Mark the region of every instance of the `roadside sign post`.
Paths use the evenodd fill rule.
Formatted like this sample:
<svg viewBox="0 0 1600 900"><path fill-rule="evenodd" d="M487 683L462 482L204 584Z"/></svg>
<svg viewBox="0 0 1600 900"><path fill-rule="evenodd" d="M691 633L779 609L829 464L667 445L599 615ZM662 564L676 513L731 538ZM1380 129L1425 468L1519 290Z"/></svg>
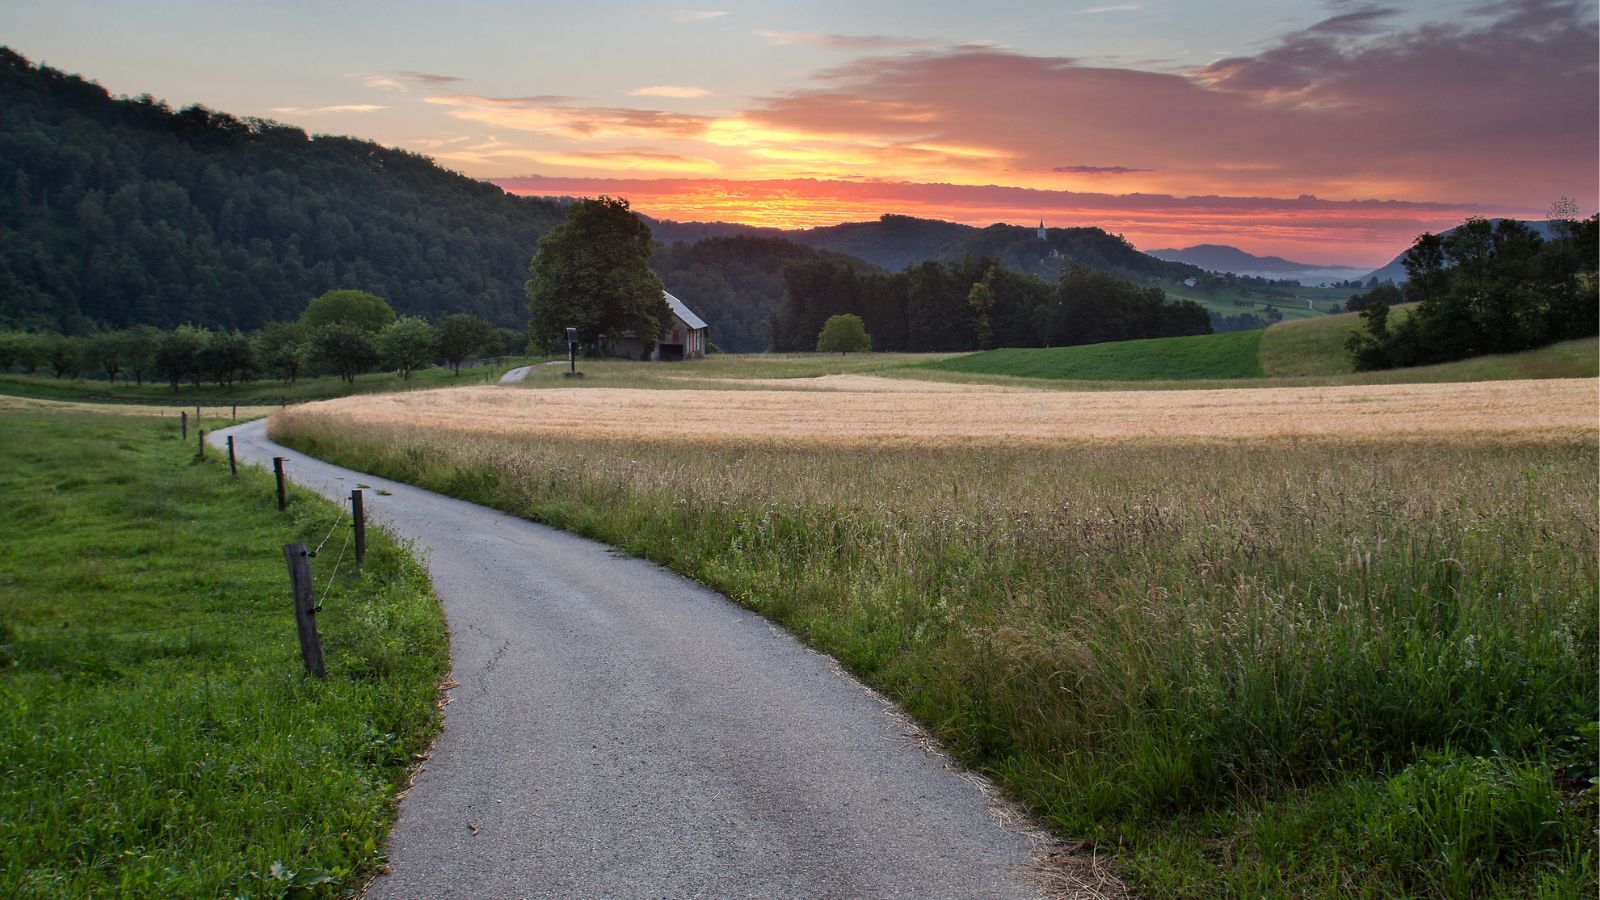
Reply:
<svg viewBox="0 0 1600 900"><path fill-rule="evenodd" d="M580 378L584 375L576 370L576 358L578 347L577 329L573 327L565 328L569 354L569 363L570 369L568 373L564 373L565 377L572 378Z"/></svg>

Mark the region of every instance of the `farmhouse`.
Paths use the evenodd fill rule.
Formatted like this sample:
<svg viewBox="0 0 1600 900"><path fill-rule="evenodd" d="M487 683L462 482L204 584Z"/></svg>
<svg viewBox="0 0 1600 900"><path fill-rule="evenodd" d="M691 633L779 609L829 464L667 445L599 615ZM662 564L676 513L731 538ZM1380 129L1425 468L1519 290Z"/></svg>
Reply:
<svg viewBox="0 0 1600 900"><path fill-rule="evenodd" d="M703 358L707 344L708 325L677 298L664 290L664 298L672 315L655 339L653 347L646 348L645 342L629 331L610 344L610 354L637 360L647 359L664 361Z"/></svg>

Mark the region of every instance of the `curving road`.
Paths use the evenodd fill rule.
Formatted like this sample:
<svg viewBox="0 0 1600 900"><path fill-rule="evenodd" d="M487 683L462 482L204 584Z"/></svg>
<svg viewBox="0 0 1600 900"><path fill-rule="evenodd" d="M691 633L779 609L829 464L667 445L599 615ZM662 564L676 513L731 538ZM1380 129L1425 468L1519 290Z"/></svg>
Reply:
<svg viewBox="0 0 1600 900"><path fill-rule="evenodd" d="M920 744L919 734L887 703L766 620L687 579L597 543L462 501L322 463L270 442L260 421L209 435L219 446L231 432L242 459L261 464L284 455L289 480L336 499L360 483L390 494L365 493L369 518L422 549L450 625L454 681L443 733L403 802L388 847L392 873L375 879L368 892L373 897L1020 897L1041 893L1029 872L1036 845L1028 835L1001 824L978 783Z"/></svg>

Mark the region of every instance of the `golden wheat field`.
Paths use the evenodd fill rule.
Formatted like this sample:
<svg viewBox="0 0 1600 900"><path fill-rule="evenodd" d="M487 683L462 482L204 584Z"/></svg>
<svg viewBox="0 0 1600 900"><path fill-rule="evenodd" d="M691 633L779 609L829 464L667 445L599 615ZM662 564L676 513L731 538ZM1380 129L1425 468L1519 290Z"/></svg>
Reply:
<svg viewBox="0 0 1600 900"><path fill-rule="evenodd" d="M84 412L132 416L169 417L176 419L180 412L194 410L192 406L176 405L66 401L0 395L0 412L21 411ZM240 405L236 407L239 418L254 418L268 415L281 409L277 404L267 405ZM233 408L225 405L209 405L204 408L205 416L221 420L228 420Z"/></svg>
<svg viewBox="0 0 1600 900"><path fill-rule="evenodd" d="M1600 383L1596 378L1498 382L1177 391L1031 392L1002 389L954 392L897 381L897 391L858 384L827 384L828 390L751 390L537 389L491 386L344 398L298 407L294 416L328 417L357 424L677 443L767 443L846 446L1025 445L1090 442L1193 443L1263 439L1336 437L1344 440L1471 439L1570 440L1596 437Z"/></svg>

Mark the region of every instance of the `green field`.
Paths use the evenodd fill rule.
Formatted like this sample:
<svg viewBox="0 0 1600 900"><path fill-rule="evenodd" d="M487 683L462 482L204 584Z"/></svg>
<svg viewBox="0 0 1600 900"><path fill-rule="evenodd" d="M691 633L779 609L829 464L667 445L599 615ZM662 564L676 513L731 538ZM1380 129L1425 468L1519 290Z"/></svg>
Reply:
<svg viewBox="0 0 1600 900"><path fill-rule="evenodd" d="M235 483L215 451L203 464L170 424L131 417L0 412L0 488L8 507L0 522L0 698L0 892L9 897L330 895L350 892L378 867L395 796L438 727L437 684L447 669L446 632L423 571L407 552L372 530L366 567L358 571L347 554L333 578L349 517L312 567L325 608L318 617L330 675L324 682L308 678L300 659L281 545L295 540L315 544L331 533L339 508L296 490L288 513L277 512L270 475L246 468Z"/></svg>
<svg viewBox="0 0 1600 900"><path fill-rule="evenodd" d="M309 407L287 413L275 433L298 448L598 538L682 572L773 618L898 700L966 763L993 775L1067 840L1088 840L1144 896L1592 897L1596 887L1597 630L1596 450L1591 440L1530 444L1502 438L1431 443L1288 440L1178 447L1136 440L1067 447L855 448L535 438L351 422Z"/></svg>
<svg viewBox="0 0 1600 900"><path fill-rule="evenodd" d="M921 364L925 368L953 372L1078 381L1121 381L1227 379L1260 377L1263 373L1256 354L1264 332L1258 330L1224 334L1138 340L1047 349L1011 349L997 350Z"/></svg>
<svg viewBox="0 0 1600 900"><path fill-rule="evenodd" d="M1600 374L1600 340L1589 338L1567 341L1523 353L1486 356L1430 366L1357 373L1344 344L1363 324L1358 313L1281 322L1263 330L1044 349L1005 349L919 362L883 373L897 377L1024 384L1033 379L1075 389L1115 387L1124 382L1140 382L1140 388L1223 387L1402 383L1590 377ZM1409 315L1410 306L1396 307L1391 321Z"/></svg>
<svg viewBox="0 0 1600 900"><path fill-rule="evenodd" d="M492 364L464 369L458 374L439 366L415 372L409 380L391 372L359 375L351 384L335 376L306 377L291 383L271 379L245 382L231 386L207 383L198 386L185 382L176 390L164 382L147 380L141 385L126 381L110 382L97 378L59 379L40 374L0 373L0 394L41 399L90 402L189 405L252 405L300 402L365 393L376 393L485 383L496 380L509 369L538 360L534 358L509 358Z"/></svg>

